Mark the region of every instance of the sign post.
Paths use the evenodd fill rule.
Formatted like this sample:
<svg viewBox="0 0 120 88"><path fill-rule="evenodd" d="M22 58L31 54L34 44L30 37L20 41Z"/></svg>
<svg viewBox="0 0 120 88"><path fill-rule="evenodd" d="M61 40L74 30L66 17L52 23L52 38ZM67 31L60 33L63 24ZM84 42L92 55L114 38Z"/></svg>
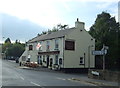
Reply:
<svg viewBox="0 0 120 88"><path fill-rule="evenodd" d="M107 54L107 50L110 48L107 46L106 47L103 43L103 49L102 47L101 51L92 51L92 54L95 55L102 55L103 57L103 72L105 69L105 55Z"/></svg>

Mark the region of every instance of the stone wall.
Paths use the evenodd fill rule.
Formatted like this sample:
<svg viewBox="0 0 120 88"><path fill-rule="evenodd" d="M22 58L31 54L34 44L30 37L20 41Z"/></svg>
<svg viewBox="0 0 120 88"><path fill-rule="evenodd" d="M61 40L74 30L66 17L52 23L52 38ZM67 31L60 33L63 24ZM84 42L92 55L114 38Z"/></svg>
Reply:
<svg viewBox="0 0 120 88"><path fill-rule="evenodd" d="M90 78L104 80L112 81L119 82L120 84L120 72L116 71L112 71L104 70L106 71L100 70L98 70L92 69L88 71L88 77Z"/></svg>

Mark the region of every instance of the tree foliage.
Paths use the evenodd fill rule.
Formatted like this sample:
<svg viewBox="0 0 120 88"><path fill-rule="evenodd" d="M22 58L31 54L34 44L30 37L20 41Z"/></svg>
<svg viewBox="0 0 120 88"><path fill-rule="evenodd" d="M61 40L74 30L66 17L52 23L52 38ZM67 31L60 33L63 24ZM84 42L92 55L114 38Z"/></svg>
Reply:
<svg viewBox="0 0 120 88"><path fill-rule="evenodd" d="M48 31L44 31L40 34L37 35L39 36L45 34L47 34L61 30L65 30L65 29L69 28L68 25L64 24L65 25L59 24L55 26L51 29L46 30Z"/></svg>
<svg viewBox="0 0 120 88"><path fill-rule="evenodd" d="M119 63L117 63L117 60L120 59L120 55L117 53L120 52L120 45L119 47L120 39L120 34L119 23L116 22L115 17L111 17L111 15L110 14L106 12L102 12L101 14L98 14L94 24L92 25L89 32L96 40L96 48L97 50L101 50L101 49L103 45L104 44L109 47L108 54L107 52L106 58L106 62L107 60L106 64L108 68L111 68L111 66L113 67L118 66Z"/></svg>
<svg viewBox="0 0 120 88"><path fill-rule="evenodd" d="M24 51L24 45L22 44L16 43L18 44L15 43L11 46L13 47L9 47L6 52L7 56L20 57Z"/></svg>
<svg viewBox="0 0 120 88"><path fill-rule="evenodd" d="M5 43L11 43L10 37L9 39L8 37L5 41Z"/></svg>
<svg viewBox="0 0 120 88"><path fill-rule="evenodd" d="M25 44L20 43L20 40L19 43L17 39L15 42L16 43L13 43L9 42L10 38L8 39L6 39L4 45L3 43L2 52L5 53L6 56L9 57L20 57L24 51L25 49Z"/></svg>

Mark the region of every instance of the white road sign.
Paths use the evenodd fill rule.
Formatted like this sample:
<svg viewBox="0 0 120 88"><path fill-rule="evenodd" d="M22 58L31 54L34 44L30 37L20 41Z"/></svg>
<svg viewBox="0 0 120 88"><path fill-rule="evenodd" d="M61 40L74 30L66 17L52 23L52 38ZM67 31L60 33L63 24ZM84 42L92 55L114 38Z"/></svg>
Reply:
<svg viewBox="0 0 120 88"><path fill-rule="evenodd" d="M104 53L104 51L92 51L92 54L95 55L103 55Z"/></svg>

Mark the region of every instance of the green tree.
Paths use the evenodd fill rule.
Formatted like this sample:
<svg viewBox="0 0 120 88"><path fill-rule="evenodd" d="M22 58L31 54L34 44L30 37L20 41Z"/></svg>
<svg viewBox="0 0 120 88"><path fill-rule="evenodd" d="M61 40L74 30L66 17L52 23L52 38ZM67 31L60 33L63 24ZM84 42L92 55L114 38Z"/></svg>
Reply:
<svg viewBox="0 0 120 88"><path fill-rule="evenodd" d="M65 25L59 24L58 23L57 28L62 30L68 28L68 25L64 24Z"/></svg>
<svg viewBox="0 0 120 88"><path fill-rule="evenodd" d="M101 49L103 45L104 44L109 47L108 54L106 56L106 64L107 68L109 68L116 67L117 65L116 60L117 62L117 58L118 60L120 56L118 53L118 52L120 48L118 45L119 43L120 38L119 35L120 30L119 29L119 24L116 22L115 17L111 17L111 15L110 14L106 12L102 12L101 14L98 14L94 24L92 25L89 32L96 40L96 48L97 50L101 50Z"/></svg>
<svg viewBox="0 0 120 88"><path fill-rule="evenodd" d="M11 43L10 37L9 39L8 37L5 41L5 43Z"/></svg>
<svg viewBox="0 0 120 88"><path fill-rule="evenodd" d="M20 57L24 51L25 49L25 44L21 44L19 40L19 43L17 39L15 42L15 43L6 42L10 39L6 39L8 40L4 42L6 43L4 43L2 48L2 52L5 53L6 56L9 57L13 56L14 57Z"/></svg>
<svg viewBox="0 0 120 88"><path fill-rule="evenodd" d="M10 47L8 48L6 52L7 56L20 57L24 51L25 49L25 44L15 43Z"/></svg>

